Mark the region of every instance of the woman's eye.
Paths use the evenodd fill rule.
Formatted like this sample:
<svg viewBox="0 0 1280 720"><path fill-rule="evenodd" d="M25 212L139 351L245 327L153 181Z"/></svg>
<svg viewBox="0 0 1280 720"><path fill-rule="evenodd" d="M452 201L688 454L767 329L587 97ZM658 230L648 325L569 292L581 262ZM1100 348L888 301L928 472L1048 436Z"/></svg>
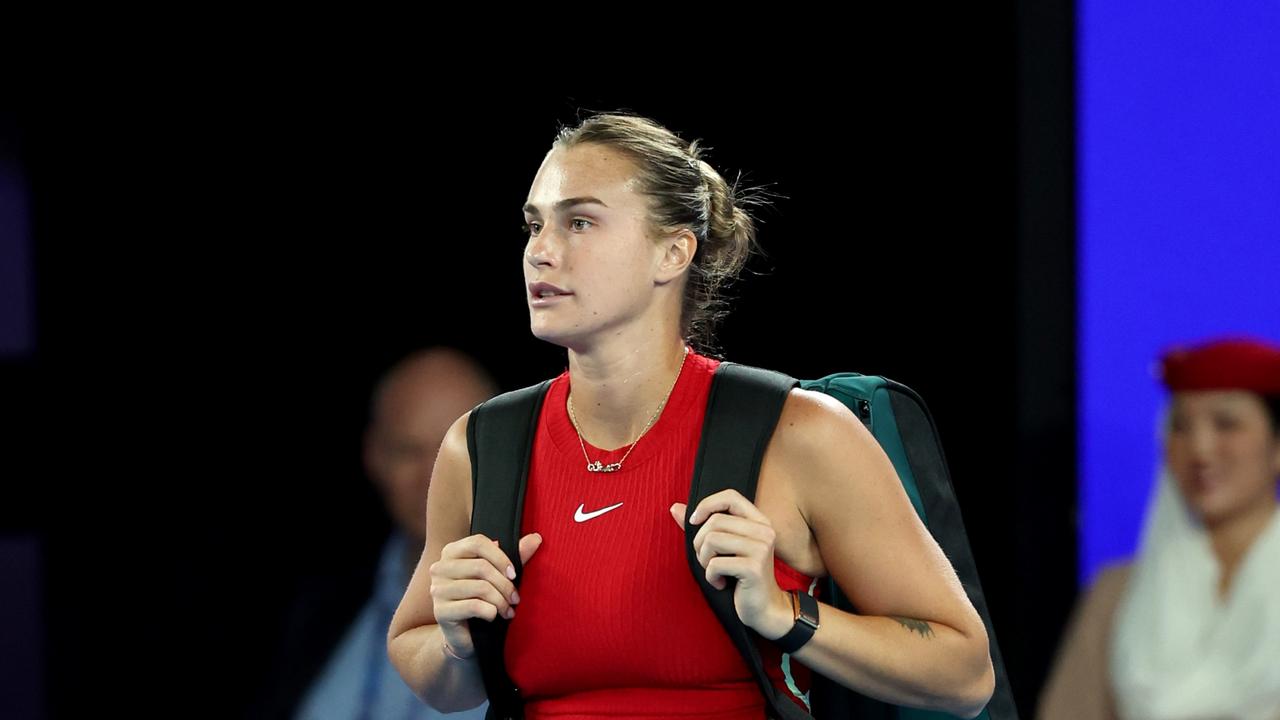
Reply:
<svg viewBox="0 0 1280 720"><path fill-rule="evenodd" d="M525 234L532 234L536 235L538 230L540 229L540 224L535 222L533 223L525 223L521 225L522 232Z"/></svg>
<svg viewBox="0 0 1280 720"><path fill-rule="evenodd" d="M590 221L585 219L580 218L572 219L572 223L575 229L580 229L584 230L587 228L584 226L579 226L578 223L583 223L587 226L594 224Z"/></svg>
<svg viewBox="0 0 1280 720"><path fill-rule="evenodd" d="M1215 418L1215 428L1219 431L1227 432L1237 429L1241 423L1237 418L1230 416L1219 416Z"/></svg>

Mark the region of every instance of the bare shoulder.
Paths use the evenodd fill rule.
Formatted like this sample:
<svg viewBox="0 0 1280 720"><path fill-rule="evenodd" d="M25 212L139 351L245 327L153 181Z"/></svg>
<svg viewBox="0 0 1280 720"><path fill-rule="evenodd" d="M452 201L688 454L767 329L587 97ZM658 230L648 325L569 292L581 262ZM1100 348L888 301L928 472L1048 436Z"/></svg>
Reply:
<svg viewBox="0 0 1280 720"><path fill-rule="evenodd" d="M876 461L884 455L877 441L850 409L837 399L821 392L794 388L789 393L780 416L773 440L781 457L798 470L813 470L819 467L854 466ZM821 486L828 482L840 482L848 478L846 474L819 473L812 476L813 482L809 484L812 491L821 492Z"/></svg>
<svg viewBox="0 0 1280 720"><path fill-rule="evenodd" d="M851 497L862 487L884 473L884 467L877 465L877 455L884 457L874 439L852 412L836 399L823 393L794 388L788 394L763 459L755 504L771 519L778 534L777 554L788 564L810 576L826 576L832 571L819 544L825 533L827 558L839 553L833 544L837 526L849 517L847 510L851 505L865 506L875 499Z"/></svg>
<svg viewBox="0 0 1280 720"><path fill-rule="evenodd" d="M838 434L854 431L852 427L840 427L852 424L861 425L852 412L838 400L824 393L803 389L796 387L789 392L780 415L774 440L788 447L810 445Z"/></svg>
<svg viewBox="0 0 1280 720"><path fill-rule="evenodd" d="M430 495L435 491L439 505L447 506L456 511L460 505L466 517L470 517L472 507L471 472L471 464L467 433L467 428L472 411L467 411L453 422L443 438L435 463L429 488L429 508L431 500Z"/></svg>
<svg viewBox="0 0 1280 720"><path fill-rule="evenodd" d="M835 418L844 414L851 420L856 420L852 412L842 403L826 393L796 387L790 390L784 405L780 421L809 422Z"/></svg>
<svg viewBox="0 0 1280 720"><path fill-rule="evenodd" d="M1101 619L1109 620L1114 613L1127 586L1132 573L1133 566L1131 562L1118 562L1107 565L1100 570L1080 602L1082 614L1097 616Z"/></svg>
<svg viewBox="0 0 1280 720"><path fill-rule="evenodd" d="M818 391L791 390L768 453L776 453L780 476L789 479L795 504L810 529L829 574L857 606L869 614L896 617L927 618L979 637L985 630L949 562L915 512L891 462L875 438L849 408L836 399Z"/></svg>
<svg viewBox="0 0 1280 720"><path fill-rule="evenodd" d="M1132 574L1133 564L1129 561L1121 561L1108 564L1100 570L1092 585L1093 589L1100 591L1114 592L1123 590Z"/></svg>

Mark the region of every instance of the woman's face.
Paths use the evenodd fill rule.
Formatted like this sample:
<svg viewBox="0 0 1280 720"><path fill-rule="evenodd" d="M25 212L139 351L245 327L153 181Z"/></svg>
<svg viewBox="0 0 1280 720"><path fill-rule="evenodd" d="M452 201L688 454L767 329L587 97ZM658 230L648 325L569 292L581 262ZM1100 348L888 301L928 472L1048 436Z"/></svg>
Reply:
<svg viewBox="0 0 1280 720"><path fill-rule="evenodd" d="M1276 479L1280 472L1280 438L1273 432L1264 403L1256 394L1246 391L1229 390L1179 391L1173 397L1166 454L1167 463L1188 506L1209 526L1259 507L1261 503L1275 502Z"/></svg>
<svg viewBox="0 0 1280 720"><path fill-rule="evenodd" d="M529 234L523 265L532 332L536 337L561 345L590 342L595 338L632 332L637 327L644 333L661 324L654 287L662 280L663 247L648 235L648 202L634 176L634 165L626 156L599 144L583 144L568 148L556 146L545 158L534 179L523 211Z"/></svg>

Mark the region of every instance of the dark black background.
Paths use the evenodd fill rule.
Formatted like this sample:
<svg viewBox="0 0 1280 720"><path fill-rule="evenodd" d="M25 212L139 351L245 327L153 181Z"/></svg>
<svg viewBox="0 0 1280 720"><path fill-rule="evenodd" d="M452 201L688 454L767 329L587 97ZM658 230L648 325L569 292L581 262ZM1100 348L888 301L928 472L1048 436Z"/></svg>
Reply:
<svg viewBox="0 0 1280 720"><path fill-rule="evenodd" d="M241 716L272 681L271 657L292 593L312 577L349 573L376 555L387 524L359 465L359 441L372 382L395 358L419 346L447 342L477 355L508 390L562 371L565 353L530 336L521 280L521 203L559 122L573 122L580 110L630 108L709 145L712 165L777 194L759 226L767 256L752 263L718 339L727 358L808 378L845 370L887 375L920 391L936 417L1019 706L1027 717L1074 590L1070 177L1069 14L1061 2L951 9L925 23L909 10L882 11L849 37L787 35L787 47L809 47L811 58L780 52L777 38L737 57L697 53L623 77L606 65L587 76L553 62L511 61L508 72L467 78L442 59L336 80L321 72L281 86L239 69L246 81L112 92L64 108L11 114L4 125L28 175L37 285L38 350L0 365L4 430L10 441L0 531L42 537L46 564L46 690L53 715L69 718L88 708L181 709L177 715Z"/></svg>

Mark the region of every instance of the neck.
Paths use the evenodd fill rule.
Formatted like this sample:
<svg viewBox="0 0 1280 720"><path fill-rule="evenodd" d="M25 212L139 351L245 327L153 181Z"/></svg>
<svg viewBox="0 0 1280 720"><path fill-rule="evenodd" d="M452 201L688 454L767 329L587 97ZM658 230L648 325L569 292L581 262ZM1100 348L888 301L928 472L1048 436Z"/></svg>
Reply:
<svg viewBox="0 0 1280 720"><path fill-rule="evenodd" d="M1273 496L1270 502L1261 503L1238 515L1224 519L1206 528L1209 532L1211 545L1220 567L1219 586L1220 595L1225 596L1229 590L1234 575L1249 549L1266 528L1277 510L1277 504Z"/></svg>
<svg viewBox="0 0 1280 720"><path fill-rule="evenodd" d="M570 396L578 426L583 438L593 446L610 450L620 448L633 443L666 400L684 360L684 342L676 335L660 341L637 342L626 345L619 343L607 348L599 348L584 352L569 349Z"/></svg>

